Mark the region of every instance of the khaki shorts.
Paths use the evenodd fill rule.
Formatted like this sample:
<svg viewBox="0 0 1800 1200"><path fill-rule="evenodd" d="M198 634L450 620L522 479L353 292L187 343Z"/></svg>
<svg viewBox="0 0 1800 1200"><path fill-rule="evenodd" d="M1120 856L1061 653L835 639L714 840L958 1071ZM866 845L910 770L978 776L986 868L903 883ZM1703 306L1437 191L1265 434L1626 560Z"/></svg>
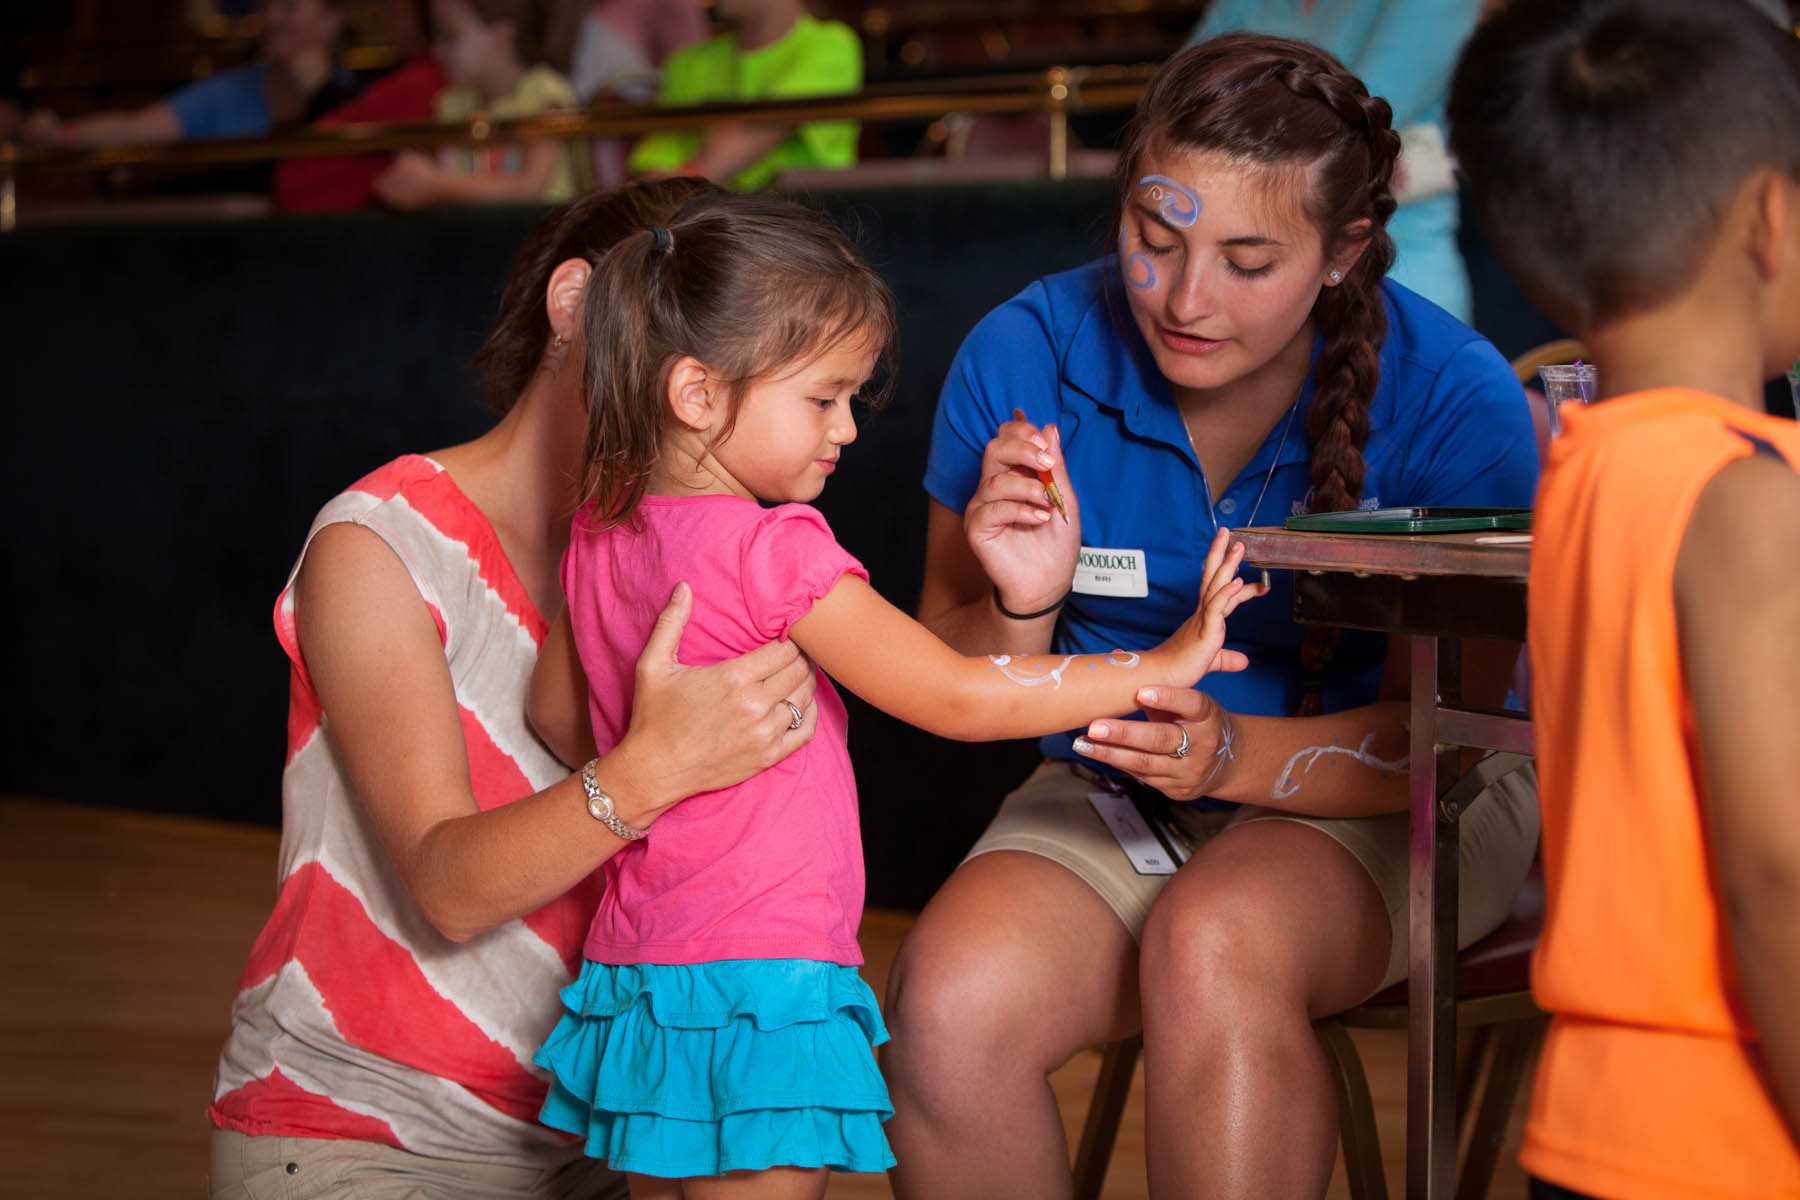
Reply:
<svg viewBox="0 0 1800 1200"><path fill-rule="evenodd" d="M1033 853L1061 864L1096 890L1137 938L1141 933L1154 898L1171 876L1139 875L1086 797L1099 785L1074 773L1068 761L1047 761L1003 801L999 812L965 859L1001 849ZM1493 931L1506 918L1536 852L1539 831L1535 761L1522 755L1493 755L1481 766L1498 776L1465 810L1460 825L1459 949ZM1175 819L1196 847L1230 827L1262 820L1285 820L1312 827L1339 843L1361 864L1379 889L1388 910L1391 935L1388 966L1378 990L1406 977L1408 968L1409 858L1409 814L1400 812L1360 818L1314 818L1248 805L1226 812L1173 804Z"/></svg>
<svg viewBox="0 0 1800 1200"><path fill-rule="evenodd" d="M213 1200L304 1200L352 1196L362 1200L466 1200L494 1197L522 1200L627 1200L628 1190L623 1176L608 1169L602 1161L581 1158L555 1169L463 1162L425 1157L383 1144L347 1139L256 1136L214 1128L212 1136L209 1194Z"/></svg>

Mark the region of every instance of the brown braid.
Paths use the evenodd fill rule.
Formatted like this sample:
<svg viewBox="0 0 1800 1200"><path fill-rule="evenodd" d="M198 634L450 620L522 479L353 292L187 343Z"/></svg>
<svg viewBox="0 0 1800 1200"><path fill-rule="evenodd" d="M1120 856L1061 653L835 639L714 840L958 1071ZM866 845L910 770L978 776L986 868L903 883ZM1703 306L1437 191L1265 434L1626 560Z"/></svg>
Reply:
<svg viewBox="0 0 1800 1200"><path fill-rule="evenodd" d="M1315 307L1315 322L1324 340L1314 368L1315 392L1308 414L1307 433L1312 444L1310 512L1353 510L1361 499L1365 470L1363 454L1369 435L1369 410L1379 382L1379 351L1387 332L1387 316L1378 284L1392 266L1395 250L1384 226L1396 207L1391 182L1399 147L1399 136L1390 128L1391 110L1385 101L1372 97L1352 75L1293 72L1281 81L1297 95L1321 100L1367 140L1369 157L1367 205L1375 230L1366 249L1338 286L1323 291ZM1334 656L1340 631L1331 626L1313 626L1298 652L1305 677L1298 716L1322 713L1322 676Z"/></svg>
<svg viewBox="0 0 1800 1200"><path fill-rule="evenodd" d="M1315 512L1351 509L1361 500L1370 406L1379 380L1379 351L1388 328L1379 285L1394 261L1394 247L1385 225L1396 207L1391 186L1400 143L1391 123L1391 109L1327 52L1302 42L1240 32L1193 45L1167 63L1148 86L1127 133L1116 176L1121 216L1145 155L1168 147L1216 151L1243 163L1307 167L1306 211L1323 238L1327 262L1365 228L1369 241L1340 284L1322 289L1312 314L1323 343L1314 368L1315 391L1308 414L1307 433L1312 445L1310 509ZM1307 683L1300 713L1320 712L1319 682L1335 651L1337 630L1319 627L1310 631L1299 652Z"/></svg>

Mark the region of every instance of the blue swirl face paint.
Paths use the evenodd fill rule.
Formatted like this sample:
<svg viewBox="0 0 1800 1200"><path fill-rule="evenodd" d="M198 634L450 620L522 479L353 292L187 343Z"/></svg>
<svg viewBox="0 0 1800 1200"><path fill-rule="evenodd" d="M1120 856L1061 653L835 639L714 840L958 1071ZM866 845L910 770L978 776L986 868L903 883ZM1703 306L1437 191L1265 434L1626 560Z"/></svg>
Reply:
<svg viewBox="0 0 1800 1200"><path fill-rule="evenodd" d="M1137 290L1150 290L1157 285L1157 276L1149 259L1143 253L1128 253L1126 248L1127 232L1126 225L1122 221L1119 236L1119 255L1123 268L1123 276L1128 285Z"/></svg>
<svg viewBox="0 0 1800 1200"><path fill-rule="evenodd" d="M1146 199L1158 209L1160 216L1171 225L1183 228L1191 227L1195 223L1203 205L1197 193L1169 177L1159 174L1147 174L1138 181L1138 189L1146 193Z"/></svg>

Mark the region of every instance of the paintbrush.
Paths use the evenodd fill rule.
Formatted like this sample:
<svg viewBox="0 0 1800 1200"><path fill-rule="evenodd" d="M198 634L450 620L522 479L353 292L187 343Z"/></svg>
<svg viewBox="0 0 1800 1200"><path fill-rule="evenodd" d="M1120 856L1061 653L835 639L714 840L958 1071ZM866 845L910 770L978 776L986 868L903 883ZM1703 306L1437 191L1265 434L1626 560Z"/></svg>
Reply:
<svg viewBox="0 0 1800 1200"><path fill-rule="evenodd" d="M1045 488L1047 497L1067 524L1070 520L1066 506L1049 470L1039 468L1035 473ZM1015 408L1012 415L1015 421L1026 422L1026 417L1022 409Z"/></svg>

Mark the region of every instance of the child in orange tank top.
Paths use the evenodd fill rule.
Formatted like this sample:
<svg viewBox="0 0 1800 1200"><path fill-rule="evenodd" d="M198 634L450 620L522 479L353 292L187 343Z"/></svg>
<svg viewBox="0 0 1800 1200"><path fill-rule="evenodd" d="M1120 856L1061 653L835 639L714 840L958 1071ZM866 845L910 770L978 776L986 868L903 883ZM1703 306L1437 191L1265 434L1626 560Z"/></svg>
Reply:
<svg viewBox="0 0 1800 1200"><path fill-rule="evenodd" d="M1599 369L1600 402L1573 413L1549 453L1538 492L1529 616L1548 905L1532 976L1535 998L1554 1017L1539 1067L1522 1156L1537 1196L1800 1196L1794 1122L1800 1091L1800 811L1800 474L1800 429L1762 411L1763 386L1800 352L1800 43L1741 0L1513 0L1475 33L1458 68L1451 99L1452 142L1486 233L1526 293L1585 342Z"/></svg>

